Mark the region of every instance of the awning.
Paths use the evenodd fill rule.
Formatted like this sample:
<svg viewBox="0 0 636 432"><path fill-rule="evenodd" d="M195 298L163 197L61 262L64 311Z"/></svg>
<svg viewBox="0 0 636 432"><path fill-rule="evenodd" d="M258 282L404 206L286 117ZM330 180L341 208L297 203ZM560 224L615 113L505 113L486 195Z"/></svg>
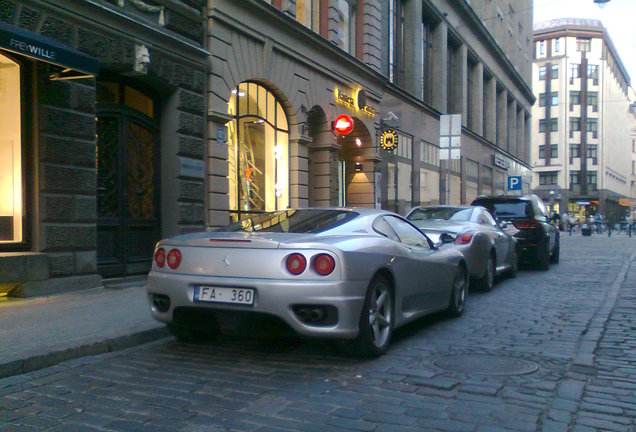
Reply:
<svg viewBox="0 0 636 432"><path fill-rule="evenodd" d="M625 198L619 198L618 203L618 205L632 208L633 206L634 205L632 200Z"/></svg>
<svg viewBox="0 0 636 432"><path fill-rule="evenodd" d="M52 79L71 79L95 77L98 73L98 60L57 41L44 37L40 35L0 21L0 48L18 54L59 66L61 70L53 74Z"/></svg>

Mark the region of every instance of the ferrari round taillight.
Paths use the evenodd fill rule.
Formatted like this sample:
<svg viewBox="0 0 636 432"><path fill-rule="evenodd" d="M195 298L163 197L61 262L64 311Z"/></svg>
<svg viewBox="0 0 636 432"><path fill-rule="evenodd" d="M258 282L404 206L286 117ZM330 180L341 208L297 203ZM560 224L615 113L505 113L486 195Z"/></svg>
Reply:
<svg viewBox="0 0 636 432"><path fill-rule="evenodd" d="M462 233L464 234L459 234L456 238L454 243L458 245L464 245L469 243L472 239L473 234L471 233Z"/></svg>
<svg viewBox="0 0 636 432"><path fill-rule="evenodd" d="M286 262L286 267L289 272L294 275L298 275L304 272L306 268L306 263L307 265L306 259L302 254L298 253L293 253L287 257Z"/></svg>
<svg viewBox="0 0 636 432"><path fill-rule="evenodd" d="M154 256L154 260L157 267L163 268L165 266L166 258L166 253L164 248L158 248L155 252Z"/></svg>
<svg viewBox="0 0 636 432"><path fill-rule="evenodd" d="M316 272L320 275L324 276L328 275L334 271L335 267L335 261L333 257L327 254L318 254L313 260L313 267Z"/></svg>
<svg viewBox="0 0 636 432"><path fill-rule="evenodd" d="M177 249L172 249L168 254L166 259L168 266L169 267L174 270L175 269L180 265L182 257L181 252Z"/></svg>

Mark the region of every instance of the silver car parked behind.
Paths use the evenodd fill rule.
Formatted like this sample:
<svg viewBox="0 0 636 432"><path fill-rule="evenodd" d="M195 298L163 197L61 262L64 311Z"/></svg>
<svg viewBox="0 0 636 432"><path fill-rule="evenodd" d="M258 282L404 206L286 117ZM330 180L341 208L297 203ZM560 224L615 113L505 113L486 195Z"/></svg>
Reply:
<svg viewBox="0 0 636 432"><path fill-rule="evenodd" d="M463 254L468 266L469 275L476 280L479 287L487 291L493 288L496 274L505 273L515 276L518 268L517 247L517 242L516 238L504 231L484 207L476 206L463 206L439 205L437 206L422 206L414 208L408 213L406 218L436 242L454 243Z"/></svg>
<svg viewBox="0 0 636 432"><path fill-rule="evenodd" d="M348 340L356 355L370 357L381 355L387 350L394 329L426 314L445 309L453 317L463 313L468 281L465 259L457 249L448 246L437 247L423 234L401 216L387 211L371 209L314 208L271 212L252 216L218 230L181 235L159 242L156 247L147 290L152 316L166 324L176 337L186 340L208 338L228 324L244 323L244 318L274 317L301 335Z"/></svg>

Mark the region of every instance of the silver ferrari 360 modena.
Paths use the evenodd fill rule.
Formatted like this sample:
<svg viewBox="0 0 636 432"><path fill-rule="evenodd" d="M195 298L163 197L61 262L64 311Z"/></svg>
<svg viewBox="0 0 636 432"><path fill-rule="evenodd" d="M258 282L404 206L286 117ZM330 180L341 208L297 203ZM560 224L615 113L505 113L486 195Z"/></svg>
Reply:
<svg viewBox="0 0 636 432"><path fill-rule="evenodd" d="M227 323L260 318L281 322L300 335L348 340L347 346L358 356L371 357L383 354L387 349L394 329L426 314L444 310L452 316L462 315L469 281L465 259L456 248L436 245L404 218L388 211L371 209L308 208L272 212L256 215L216 230L181 235L161 241L156 246L147 291L152 317L165 323L177 338L190 341L211 337Z"/></svg>

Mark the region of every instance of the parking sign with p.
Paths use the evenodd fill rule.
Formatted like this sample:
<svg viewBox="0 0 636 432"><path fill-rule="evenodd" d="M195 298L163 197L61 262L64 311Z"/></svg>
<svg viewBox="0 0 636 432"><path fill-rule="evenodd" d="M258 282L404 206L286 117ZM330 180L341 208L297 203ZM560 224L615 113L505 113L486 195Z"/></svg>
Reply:
<svg viewBox="0 0 636 432"><path fill-rule="evenodd" d="M511 191L521 191L522 189L522 185L521 176L508 176L508 190Z"/></svg>

